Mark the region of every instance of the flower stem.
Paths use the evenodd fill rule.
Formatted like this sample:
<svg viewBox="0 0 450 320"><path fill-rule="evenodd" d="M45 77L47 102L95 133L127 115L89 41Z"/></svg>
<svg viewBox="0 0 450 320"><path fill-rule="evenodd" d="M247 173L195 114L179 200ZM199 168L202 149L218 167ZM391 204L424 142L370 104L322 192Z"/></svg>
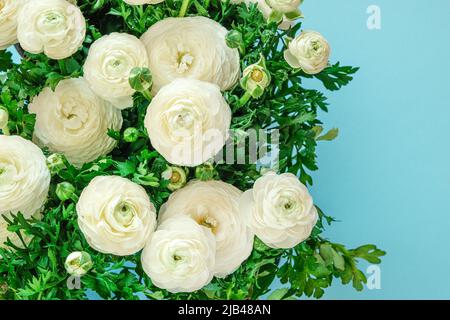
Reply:
<svg viewBox="0 0 450 320"><path fill-rule="evenodd" d="M241 98L240 97L239 103L239 107L241 107L245 105L249 100L251 97L251 95L247 90Z"/></svg>
<svg viewBox="0 0 450 320"><path fill-rule="evenodd" d="M190 0L183 0L181 8L180 7L179 17L184 17L188 8Z"/></svg>
<svg viewBox="0 0 450 320"><path fill-rule="evenodd" d="M150 90L143 90L145 91L141 91L142 95L147 99L145 100L151 101L153 97L152 96L150 92Z"/></svg>

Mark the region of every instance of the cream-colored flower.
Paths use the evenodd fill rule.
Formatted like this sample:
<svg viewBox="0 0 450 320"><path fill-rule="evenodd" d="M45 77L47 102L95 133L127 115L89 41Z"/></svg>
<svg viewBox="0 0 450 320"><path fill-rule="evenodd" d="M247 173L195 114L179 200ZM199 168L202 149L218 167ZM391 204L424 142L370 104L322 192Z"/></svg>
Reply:
<svg viewBox="0 0 450 320"><path fill-rule="evenodd" d="M17 37L22 48L27 51L35 54L42 53L53 59L63 59L68 57L75 53L82 45L86 34L86 22L79 8L76 6L64 0L28 0L21 11L18 17Z"/></svg>
<svg viewBox="0 0 450 320"><path fill-rule="evenodd" d="M149 242L144 248L141 259L143 268L146 273L157 287L168 290L173 293L182 292L192 292L200 289L206 285L212 280L215 261L215 241L212 232L207 228L199 225L192 219L188 217L176 217L171 219L166 220L160 224L157 230L151 237Z"/></svg>
<svg viewBox="0 0 450 320"><path fill-rule="evenodd" d="M135 253L142 249L155 229L156 223L156 209L150 201L145 189L127 179L116 176L100 176L93 179L83 191L76 206L78 217L78 223L81 230L90 246L99 252L121 256L130 255Z"/></svg>
<svg viewBox="0 0 450 320"><path fill-rule="evenodd" d="M20 10L26 0L0 0L0 50L5 49L11 45L17 43L17 17Z"/></svg>
<svg viewBox="0 0 450 320"><path fill-rule="evenodd" d="M250 6L250 4L257 4L257 6L259 10L266 20L268 20L274 11L274 9L270 7L266 0L232 0L231 3L235 4L246 3L247 6ZM295 19L288 19L284 14L282 18L282 19L278 26L280 30L287 30L291 27L292 27L295 22Z"/></svg>
<svg viewBox="0 0 450 320"><path fill-rule="evenodd" d="M54 92L49 88L45 88L32 102L29 106L29 111L36 114L36 121L34 135L34 139L38 145L47 147L53 152L63 153L71 164L78 166L96 159L109 153L116 146L116 141L107 135L107 129L120 130L122 123L122 117L120 111L96 95L90 88L87 82L82 78L73 78L60 81Z"/></svg>
<svg viewBox="0 0 450 320"><path fill-rule="evenodd" d="M152 4L157 4L162 2L166 0L122 0L126 3L131 5L135 5Z"/></svg>
<svg viewBox="0 0 450 320"><path fill-rule="evenodd" d="M182 166L196 166L201 164L213 157L221 150L227 139L231 121L231 109L223 98L217 85L193 79L177 79L163 87L153 99L148 108L144 123L147 130L153 147L170 163Z"/></svg>
<svg viewBox="0 0 450 320"><path fill-rule="evenodd" d="M266 0L266 2L270 8L277 12L282 13L288 13L295 12L299 7L302 2L302 0Z"/></svg>
<svg viewBox="0 0 450 320"><path fill-rule="evenodd" d="M46 159L41 150L31 142L18 136L10 136L0 135L0 215L20 212L27 218L39 212L46 201L50 182L50 173L46 165Z"/></svg>
<svg viewBox="0 0 450 320"><path fill-rule="evenodd" d="M256 180L253 189L246 191L241 198L240 203L241 214L247 217L248 224L258 237L267 245L273 248L291 248L305 240L309 237L318 219L318 214L311 197L307 189L298 179L295 175L288 173L278 175L272 172L270 172Z"/></svg>
<svg viewBox="0 0 450 320"><path fill-rule="evenodd" d="M288 48L284 52L284 58L291 67L296 68L301 68L306 74L315 74L319 73L328 66L331 49L326 39L319 33L315 31L304 31L298 36L288 43Z"/></svg>
<svg viewBox="0 0 450 320"><path fill-rule="evenodd" d="M176 18L166 18L153 25L141 38L146 46L149 57L150 69L153 76L153 92L155 93L162 87L177 78L192 78L217 84L223 91L230 88L239 80L240 66L239 53L237 49L231 49L226 45L225 38L228 31L218 23L213 20L199 16L194 17Z"/></svg>
<svg viewBox="0 0 450 320"><path fill-rule="evenodd" d="M89 53L84 65L84 76L93 91L102 98L110 102L116 107L120 109L128 108L133 106L132 94L136 91L131 88L129 81L130 70L136 67L148 67L148 56L144 45L139 39L131 35L124 33L112 33L102 37L94 42L89 49Z"/></svg>
<svg viewBox="0 0 450 320"><path fill-rule="evenodd" d="M198 224L211 229L216 239L216 262L214 270L215 277L224 277L234 272L249 256L252 250L254 235L246 225L245 216L243 216L239 210L239 200L242 193L239 189L231 185L221 181L191 181L188 185L172 194L167 202L161 207L160 214L161 221L174 217L186 215L194 219Z"/></svg>

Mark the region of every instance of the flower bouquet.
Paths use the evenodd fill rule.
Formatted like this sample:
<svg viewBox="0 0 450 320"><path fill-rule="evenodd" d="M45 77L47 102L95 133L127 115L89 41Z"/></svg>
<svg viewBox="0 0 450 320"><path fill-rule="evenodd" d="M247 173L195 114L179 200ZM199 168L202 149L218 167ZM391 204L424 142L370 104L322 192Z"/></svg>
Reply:
<svg viewBox="0 0 450 320"><path fill-rule="evenodd" d="M314 78L330 90L337 90L349 83L357 68L329 63L330 45L319 32L301 30L301 0L77 0L0 0L0 215L0 297L4 299L140 299L256 299L268 296L272 299L291 299L305 295L320 298L336 277L362 291L367 276L356 267L360 258L376 264L385 253L371 244L351 250L320 235L333 219L320 210L307 189L312 183L310 172L316 170L316 147L318 142L334 139L338 133L335 128L325 132L317 114L328 109L325 94L302 86L303 78ZM13 62L12 45L22 58ZM276 279L282 283L277 289L271 286Z"/></svg>

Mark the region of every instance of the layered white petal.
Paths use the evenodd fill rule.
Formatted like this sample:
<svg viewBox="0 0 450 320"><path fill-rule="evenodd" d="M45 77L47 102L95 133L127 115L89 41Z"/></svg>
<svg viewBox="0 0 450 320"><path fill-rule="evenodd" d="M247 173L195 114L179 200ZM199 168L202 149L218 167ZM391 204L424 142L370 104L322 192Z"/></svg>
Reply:
<svg viewBox="0 0 450 320"><path fill-rule="evenodd" d="M131 35L123 33L112 33L102 37L94 42L89 49L89 53L84 65L84 76L93 91L102 98L110 102L116 107L120 109L128 108L133 106L132 96L135 91L130 87L129 80L130 71L136 67L148 67L148 56L144 45L139 39Z"/></svg>
<svg viewBox="0 0 450 320"><path fill-rule="evenodd" d="M197 224L195 220L185 216L180 216L167 219L161 223L157 230L152 236L149 242L144 249L141 258L143 269L157 287L168 290L173 293L182 292L192 292L200 289L209 283L213 277L213 271L215 263L215 257L216 245L213 234L210 229Z"/></svg>
<svg viewBox="0 0 450 320"><path fill-rule="evenodd" d="M218 23L205 17L197 16L196 17L174 18L166 18L154 24L140 37L147 49L151 71L153 76L153 93L157 92L165 85L178 78L189 78L201 80L213 83L219 86L221 90L227 90L237 83L240 73L240 62L238 50L229 48L226 44L225 37L228 31Z"/></svg>
<svg viewBox="0 0 450 320"><path fill-rule="evenodd" d="M242 193L239 189L231 185L221 181L192 181L188 185L172 194L167 202L161 207L160 214L160 218L162 222L173 217L188 216L192 218L200 225L209 228L213 232L216 242L216 254L214 272L215 276L220 277L224 277L234 272L250 255L253 247L254 234L246 225L245 217L239 210L239 200Z"/></svg>
<svg viewBox="0 0 450 320"><path fill-rule="evenodd" d="M28 0L23 7L18 17L17 34L18 39L21 46L24 50L36 54L43 53L50 58L55 59L63 59L68 57L75 53L82 45L86 34L86 22L79 8L67 1L63 0Z"/></svg>
<svg viewBox="0 0 450 320"><path fill-rule="evenodd" d="M307 189L298 179L295 175L288 173L277 175L273 173L268 173L257 180L254 185L253 189L246 191L240 199L240 206L241 214L246 216L246 221L253 232L267 245L274 248L291 248L305 240L309 237L318 219L318 214L311 197Z"/></svg>
<svg viewBox="0 0 450 320"><path fill-rule="evenodd" d="M326 39L319 33L315 31L304 31L298 36L288 43L288 48L284 52L285 59L290 66L294 68L301 68L306 74L315 74L319 73L328 66L329 59L331 51L330 47Z"/></svg>
<svg viewBox="0 0 450 320"><path fill-rule="evenodd" d="M18 15L22 7L28 0L0 0L0 50L5 49L14 44L17 43L17 21Z"/></svg>
<svg viewBox="0 0 450 320"><path fill-rule="evenodd" d="M61 81L53 92L50 88L45 88L38 96L34 98L29 106L29 112L36 114L36 121L34 135L35 142L40 146L49 148L52 152L63 153L71 164L80 166L107 154L115 147L116 141L107 135L108 129L120 130L122 123L121 112L95 94L83 78L74 78Z"/></svg>
<svg viewBox="0 0 450 320"><path fill-rule="evenodd" d="M50 182L50 173L46 165L46 158L40 149L30 141L24 139L18 136L10 136L0 135L0 215L20 212L27 218L39 212L46 201Z"/></svg>
<svg viewBox="0 0 450 320"><path fill-rule="evenodd" d="M177 79L163 87L153 99L148 108L144 123L153 147L170 163L183 166L194 166L202 164L216 155L222 148L226 141L231 122L231 110L216 85L193 79Z"/></svg>
<svg viewBox="0 0 450 320"><path fill-rule="evenodd" d="M145 189L127 179L116 176L101 176L93 179L83 191L76 206L79 226L90 246L100 252L122 256L134 254L142 249L155 229L156 223L156 209L150 201Z"/></svg>

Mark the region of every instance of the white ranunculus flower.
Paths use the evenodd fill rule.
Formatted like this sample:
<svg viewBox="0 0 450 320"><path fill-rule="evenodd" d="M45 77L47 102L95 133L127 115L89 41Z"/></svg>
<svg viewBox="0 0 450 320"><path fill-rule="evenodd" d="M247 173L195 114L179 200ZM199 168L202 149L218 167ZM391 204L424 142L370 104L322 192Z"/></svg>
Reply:
<svg viewBox="0 0 450 320"><path fill-rule="evenodd" d="M14 44L17 43L17 17L19 13L21 8L26 1L27 0L0 0L0 50L5 49Z"/></svg>
<svg viewBox="0 0 450 320"><path fill-rule="evenodd" d="M36 121L34 135L34 139L38 145L48 147L52 152L63 153L72 165L80 166L107 154L115 147L116 141L107 135L108 129L121 130L122 120L121 112L95 94L83 78L73 78L60 81L54 92L49 88L45 88L38 96L34 98L29 106L29 111L36 114Z"/></svg>
<svg viewBox="0 0 450 320"><path fill-rule="evenodd" d="M188 217L176 217L171 219L166 220L160 224L157 230L151 237L144 249L141 258L143 269L157 287L168 290L173 293L184 292L192 292L200 289L209 283L213 277L213 271L215 263L215 252L216 246L213 234L208 228L199 225L192 219Z"/></svg>
<svg viewBox="0 0 450 320"><path fill-rule="evenodd" d="M217 86L213 84L193 79L177 79L163 87L153 99L148 108L144 123L153 147L170 163L182 166L196 166L201 164L213 157L221 150L227 139L231 121L231 110Z"/></svg>
<svg viewBox="0 0 450 320"><path fill-rule="evenodd" d="M149 198L144 188L129 180L118 176L100 176L93 179L83 191L76 206L78 217L78 223L81 230L90 246L99 252L121 256L130 255L135 253L142 249L155 229L156 223L156 210Z"/></svg>
<svg viewBox="0 0 450 320"><path fill-rule="evenodd" d="M266 20L269 19L269 18L274 11L274 9L270 7L266 0L232 0L231 3L236 4L246 3L247 6L250 6L250 4L257 4L257 6L259 10ZM288 30L295 22L294 20L290 20L285 16L283 16L282 21L279 23L278 28L284 30Z"/></svg>
<svg viewBox="0 0 450 320"><path fill-rule="evenodd" d="M228 31L218 23L205 17L197 16L196 17L174 18L166 18L153 25L141 38L146 46L149 57L150 69L153 76L153 92L155 93L162 87L177 78L192 78L217 84L223 90L229 89L238 81L240 74L240 62L238 50L229 48L226 44L225 37Z"/></svg>
<svg viewBox="0 0 450 320"><path fill-rule="evenodd" d="M313 200L307 189L298 179L294 174L286 173L280 175L270 172L259 178L255 183L253 189L246 191L241 198L240 203L241 214L247 217L248 224L258 237L267 245L273 248L291 248L305 240L309 237L318 219L318 214L313 202Z"/></svg>
<svg viewBox="0 0 450 320"><path fill-rule="evenodd" d="M174 217L185 215L189 216L195 220L198 224L211 229L216 239L216 262L214 270L215 277L224 277L232 273L248 258L251 253L253 246L254 235L247 226L244 217L239 210L239 200L242 193L239 189L231 185L221 181L192 181L187 186L172 193L167 202L161 207L160 214L161 221Z"/></svg>
<svg viewBox="0 0 450 320"><path fill-rule="evenodd" d="M288 43L288 47L284 52L284 58L291 67L296 68L301 68L306 74L317 74L327 67L329 60L331 49L326 39L319 33L315 31L304 31L298 36Z"/></svg>
<svg viewBox="0 0 450 320"><path fill-rule="evenodd" d="M75 53L82 45L86 34L86 22L79 8L65 0L28 0L19 14L18 19L17 37L22 48L26 51L36 54L43 53L50 58L55 59L63 59L68 57Z"/></svg>
<svg viewBox="0 0 450 320"><path fill-rule="evenodd" d="M130 70L136 67L148 67L148 58L145 46L140 40L132 35L124 33L112 33L102 37L94 42L89 49L89 53L84 65L84 76L93 91L102 98L110 102L117 108L122 109L133 106L132 94L136 91L131 88L129 81Z"/></svg>
<svg viewBox="0 0 450 320"><path fill-rule="evenodd" d="M294 12L299 9L300 4L301 6L302 0L266 0L266 3L275 11L281 13L289 13Z"/></svg>
<svg viewBox="0 0 450 320"><path fill-rule="evenodd" d="M122 0L126 3L131 5L135 5L152 4L157 4L162 2L166 0Z"/></svg>
<svg viewBox="0 0 450 320"><path fill-rule="evenodd" d="M10 136L0 135L0 215L20 212L27 218L40 212L47 198L50 181L50 173L46 165L46 159L41 150L31 142L18 136Z"/></svg>

